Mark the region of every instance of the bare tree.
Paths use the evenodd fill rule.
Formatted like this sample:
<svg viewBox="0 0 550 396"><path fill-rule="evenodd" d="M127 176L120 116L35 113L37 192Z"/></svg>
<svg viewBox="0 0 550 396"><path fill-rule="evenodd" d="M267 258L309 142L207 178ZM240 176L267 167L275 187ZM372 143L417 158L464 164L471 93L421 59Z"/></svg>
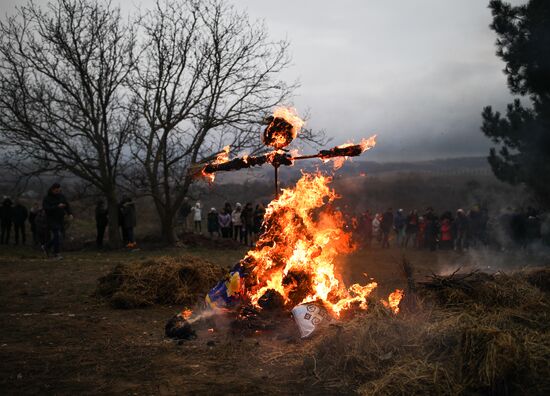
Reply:
<svg viewBox="0 0 550 396"><path fill-rule="evenodd" d="M187 171L188 167L199 161L210 158L225 145L230 145L233 152L247 150L252 153L260 149L259 129L261 120L277 105L286 101L295 87L279 80L279 73L289 65L287 41L270 42L264 24L250 21L246 14L239 12L222 0L195 1L191 0L158 1L156 7L141 24L146 39L135 77L130 86L135 95L145 127L137 129L132 152L143 167L143 178L135 176L133 180L142 180L153 200L160 219L163 238L171 244L177 240L174 230L174 218L193 180Z"/></svg>
<svg viewBox="0 0 550 396"><path fill-rule="evenodd" d="M109 241L113 244L118 243L117 180L124 162L124 149L134 125L136 112L130 110L123 83L133 68L136 37L133 27L123 22L119 8L92 0L57 0L44 9L32 3L19 8L16 14L0 24L0 133L10 152L36 172L53 171L69 172L96 187L107 197L110 221Z"/></svg>

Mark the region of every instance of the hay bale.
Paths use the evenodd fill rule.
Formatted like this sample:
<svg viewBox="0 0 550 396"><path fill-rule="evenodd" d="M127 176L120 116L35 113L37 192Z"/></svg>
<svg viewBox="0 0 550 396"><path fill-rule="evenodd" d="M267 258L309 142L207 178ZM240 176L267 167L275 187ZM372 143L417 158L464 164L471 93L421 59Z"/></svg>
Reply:
<svg viewBox="0 0 550 396"><path fill-rule="evenodd" d="M550 293L550 269L539 269L527 271L523 274L524 279L530 284L539 288L542 292Z"/></svg>
<svg viewBox="0 0 550 396"><path fill-rule="evenodd" d="M395 365L391 367L379 378L373 381L367 382L359 387L358 393L365 396L378 395L390 396L397 395L451 395L460 393L460 386L454 382L453 377L443 366L429 362L425 360L408 357L401 361L399 365Z"/></svg>
<svg viewBox="0 0 550 396"><path fill-rule="evenodd" d="M483 305L489 308L500 307L518 307L522 305L540 301L544 297L540 290L529 283L519 274L508 275L503 273L491 274L473 272L465 274L454 274L450 276L443 276L433 275L430 280L418 284L419 293L424 297L446 307L461 307L465 305Z"/></svg>
<svg viewBox="0 0 550 396"><path fill-rule="evenodd" d="M124 309L145 307L155 304L174 304L186 306L192 306L202 299L207 292L225 275L226 270L219 266L197 257L185 255L177 257L162 257L150 260L134 262L117 266L107 275L99 279L96 291L98 295L108 299L113 307Z"/></svg>
<svg viewBox="0 0 550 396"><path fill-rule="evenodd" d="M385 395L396 394L550 394L550 303L547 295L529 282L525 273L510 274L476 274L451 278L439 277L419 285L418 293L423 299L415 311L404 310L397 316L391 315L376 305L369 305L369 312L348 322L341 322L338 328L328 331L316 340L310 360L315 365L304 363L305 376L312 382L328 389L338 386L346 393Z"/></svg>
<svg viewBox="0 0 550 396"><path fill-rule="evenodd" d="M524 374L525 352L522 347L522 342L510 333L495 328L485 327L474 327L463 331L459 355L461 362L462 381L473 390L480 390L494 394L509 394L513 383Z"/></svg>

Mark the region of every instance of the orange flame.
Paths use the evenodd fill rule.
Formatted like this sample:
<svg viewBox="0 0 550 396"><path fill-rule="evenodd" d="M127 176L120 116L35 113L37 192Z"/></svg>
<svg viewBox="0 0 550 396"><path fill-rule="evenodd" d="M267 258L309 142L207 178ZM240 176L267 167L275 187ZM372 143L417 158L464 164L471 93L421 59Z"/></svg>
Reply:
<svg viewBox="0 0 550 396"><path fill-rule="evenodd" d="M374 135L368 138L363 138L359 144L349 142L335 147L341 149L347 148L355 146L360 146L362 153L376 146L376 139L377 135ZM331 161L333 162L333 169L336 170L340 169L344 164L350 157L348 156L337 156L339 157L327 158L321 158L322 161L326 163L326 162Z"/></svg>
<svg viewBox="0 0 550 396"><path fill-rule="evenodd" d="M394 313L395 314L399 313L400 310L399 305L402 299L404 294L403 290L397 289L393 292L389 294L387 301L383 300L382 301L383 305L387 308L391 309Z"/></svg>
<svg viewBox="0 0 550 396"><path fill-rule="evenodd" d="M186 320L188 320L191 316L193 312L189 309L184 309L181 313L182 317Z"/></svg>
<svg viewBox="0 0 550 396"><path fill-rule="evenodd" d="M215 159L212 163L213 164L219 164L224 163L229 161L229 158L230 146L228 145L223 148L221 152L218 153ZM215 179L215 174L213 173L209 173L205 172L205 168L203 168L201 172L202 176L207 179L210 183L213 183Z"/></svg>
<svg viewBox="0 0 550 396"><path fill-rule="evenodd" d="M374 147L375 148L377 135L370 136L372 137L362 139L362 140L360 143L361 147L363 151L364 152Z"/></svg>
<svg viewBox="0 0 550 396"><path fill-rule="evenodd" d="M333 170L335 170L335 171L341 168L347 160L349 158L345 156L340 156L342 157L336 157L328 159L323 159L323 163L324 161L325 163L331 161L333 162Z"/></svg>
<svg viewBox="0 0 550 396"><path fill-rule="evenodd" d="M350 234L344 231L344 220L341 212L332 210L330 204L338 198L335 192L327 186L332 178L320 174L314 175L304 174L293 189L284 189L279 198L269 204L264 219L264 231L255 248L249 251L243 262L251 267L248 295L253 304L258 305L260 299L268 290L273 289L282 296L287 306L292 307L300 303L320 301L335 315L339 316L340 312L353 306L367 307L366 298L377 286L377 282L371 282L365 285L354 284L347 288L335 273L334 260L338 254L350 253L354 249Z"/></svg>
<svg viewBox="0 0 550 396"><path fill-rule="evenodd" d="M293 139L296 137L300 130L303 126L305 122L298 115L295 108L289 107L277 107L274 111L273 116L285 119L287 122L293 126L292 131L292 135Z"/></svg>

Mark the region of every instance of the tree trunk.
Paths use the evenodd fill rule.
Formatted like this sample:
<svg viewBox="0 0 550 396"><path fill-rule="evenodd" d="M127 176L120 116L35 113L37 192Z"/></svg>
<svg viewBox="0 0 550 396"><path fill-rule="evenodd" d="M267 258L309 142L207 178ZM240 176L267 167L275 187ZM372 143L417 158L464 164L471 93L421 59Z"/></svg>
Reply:
<svg viewBox="0 0 550 396"><path fill-rule="evenodd" d="M161 216L161 229L162 237L163 241L170 245L174 245L178 240L174 224L174 216L168 211L164 211Z"/></svg>
<svg viewBox="0 0 550 396"><path fill-rule="evenodd" d="M112 194L107 200L109 223L108 227L109 243L110 248L117 248L121 246L121 238L119 229L118 208L118 202L115 194Z"/></svg>

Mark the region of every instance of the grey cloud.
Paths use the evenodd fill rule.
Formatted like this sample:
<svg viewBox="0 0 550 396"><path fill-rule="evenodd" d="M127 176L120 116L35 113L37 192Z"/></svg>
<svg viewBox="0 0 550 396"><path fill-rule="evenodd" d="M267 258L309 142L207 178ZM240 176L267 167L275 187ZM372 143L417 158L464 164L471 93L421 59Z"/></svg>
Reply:
<svg viewBox="0 0 550 396"><path fill-rule="evenodd" d="M482 107L489 104L501 109L510 99L501 61L495 56L494 33L488 28L491 18L487 0L464 0L460 1L424 0L393 1L373 0L280 0L276 1L234 0L236 6L247 10L251 17L263 19L273 39L290 39L294 65L282 75L289 81L300 80L302 84L293 103L300 113L310 109L309 126L324 130L338 142L378 133L380 144L368 156L375 160L422 159L448 156L485 155L491 143L479 132ZM130 10L139 5L149 9L155 0L134 0L130 3L120 1L124 8ZM8 12L21 1L1 0L0 9ZM35 0L44 5L47 0ZM513 0L514 5L524 2Z"/></svg>

